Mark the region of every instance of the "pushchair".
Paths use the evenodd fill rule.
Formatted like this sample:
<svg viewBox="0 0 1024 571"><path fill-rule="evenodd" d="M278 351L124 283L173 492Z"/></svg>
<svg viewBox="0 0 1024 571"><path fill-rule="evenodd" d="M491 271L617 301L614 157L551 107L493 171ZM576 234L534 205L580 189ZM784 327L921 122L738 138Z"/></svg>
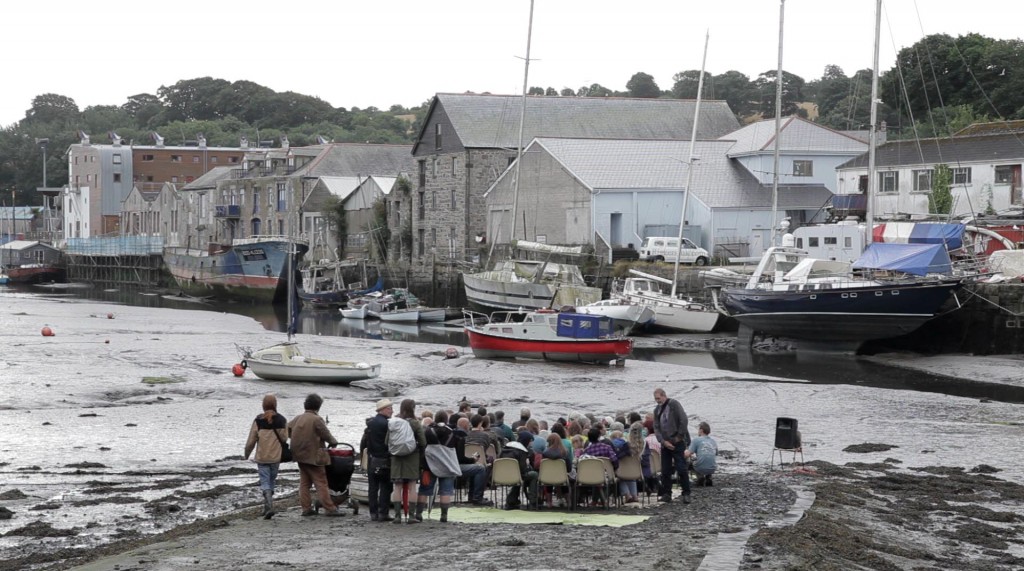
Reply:
<svg viewBox="0 0 1024 571"><path fill-rule="evenodd" d="M331 461L325 468L327 481L332 501L339 507L347 505L353 510L353 514L359 514L359 502L351 496L350 485L355 467L355 450L352 445L345 443L339 443L337 447L328 450Z"/></svg>

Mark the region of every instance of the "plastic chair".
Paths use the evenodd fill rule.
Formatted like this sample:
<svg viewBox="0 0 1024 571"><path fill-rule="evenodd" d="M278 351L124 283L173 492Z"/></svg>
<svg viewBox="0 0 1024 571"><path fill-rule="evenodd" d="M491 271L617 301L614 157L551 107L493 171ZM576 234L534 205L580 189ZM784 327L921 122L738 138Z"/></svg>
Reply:
<svg viewBox="0 0 1024 571"><path fill-rule="evenodd" d="M578 506L580 489L585 486L593 487L599 490L606 510L609 508L608 501L608 481L604 463L601 458L591 457L584 457L579 460L577 467L576 493L574 496L574 505Z"/></svg>
<svg viewBox="0 0 1024 571"><path fill-rule="evenodd" d="M661 478L662 468L662 460L660 451L651 450L650 458L652 474L657 478Z"/></svg>
<svg viewBox="0 0 1024 571"><path fill-rule="evenodd" d="M552 487L552 497L555 486L566 487L569 492L571 501L572 487L565 461L560 459L546 458L541 461L538 474L538 483L542 491L545 486ZM548 507L552 507L551 495L549 496Z"/></svg>
<svg viewBox="0 0 1024 571"><path fill-rule="evenodd" d="M500 458L495 460L492 466L491 484L492 486L492 498L496 507L498 505L497 498L493 498L493 494L500 493L500 489L504 487L516 486L520 486L520 496L524 490L522 476L519 466L519 462L513 458Z"/></svg>
<svg viewBox="0 0 1024 571"><path fill-rule="evenodd" d="M622 498L618 489L616 473L614 466L611 459L606 457L601 457L605 472L606 479L611 489L610 493L615 499L617 507L622 505Z"/></svg>
<svg viewBox="0 0 1024 571"><path fill-rule="evenodd" d="M646 499L646 482L643 476L641 463L639 458L630 455L619 460L619 467L615 473L619 481L636 481L638 486L638 494L641 500L642 506Z"/></svg>
<svg viewBox="0 0 1024 571"><path fill-rule="evenodd" d="M465 455L472 458L475 457L477 464L486 465L486 456L484 447L478 444L470 443L465 443Z"/></svg>

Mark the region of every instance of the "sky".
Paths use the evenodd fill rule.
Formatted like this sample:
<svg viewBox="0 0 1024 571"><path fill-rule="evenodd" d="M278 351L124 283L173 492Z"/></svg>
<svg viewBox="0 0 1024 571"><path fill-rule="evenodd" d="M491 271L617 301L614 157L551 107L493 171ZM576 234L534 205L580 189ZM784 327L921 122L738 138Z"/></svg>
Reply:
<svg viewBox="0 0 1024 571"><path fill-rule="evenodd" d="M252 0L243 3L185 0L169 3L90 3L50 0L46 2L15 1L4 5L4 30L0 37L0 64L5 80L0 92L0 127L22 120L35 95L54 93L72 98L80 107L123 104L131 94L152 93L181 80L207 76L233 81L250 80L279 92L292 91L321 98L336 107L389 109L395 103L409 108L427 101L437 92L522 93L531 0L309 0L299 3ZM670 89L677 72L700 69L705 36L709 34L706 71L715 75L736 69L752 79L778 66L780 0L534 0L528 86L578 89L595 83L620 91L637 71L650 74L661 89ZM872 66L875 0L786 0L784 6L783 68L809 81L820 78L826 65L839 65L847 75ZM994 39L1019 39L1019 19L1009 17L1007 0L890 0L883 3L880 67L884 72L894 64L896 53L927 35L978 33Z"/></svg>

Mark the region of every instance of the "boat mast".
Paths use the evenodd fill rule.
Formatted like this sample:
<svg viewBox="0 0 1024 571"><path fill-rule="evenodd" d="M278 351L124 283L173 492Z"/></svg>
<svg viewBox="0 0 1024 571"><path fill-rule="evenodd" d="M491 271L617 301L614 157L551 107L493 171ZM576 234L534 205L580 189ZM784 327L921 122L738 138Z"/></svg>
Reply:
<svg viewBox="0 0 1024 571"><path fill-rule="evenodd" d="M781 119L783 84L783 62L784 0L780 0L778 55L776 82L775 113L775 130L773 160L773 173L772 194L771 227L769 247L776 246L776 234L778 223L778 190L780 163L780 149Z"/></svg>
<svg viewBox="0 0 1024 571"><path fill-rule="evenodd" d="M880 32L882 0L876 0L875 28L873 57L870 111L867 194L865 202L865 223L866 227L865 246L870 245L873 239L873 202L876 191L877 180L876 171L876 156L877 134L876 130L878 93Z"/></svg>
<svg viewBox="0 0 1024 571"><path fill-rule="evenodd" d="M287 341L291 342L297 325L296 320L294 302L295 295L294 272L293 262L294 256L295 244L293 240L294 231L290 223L287 239L287 307Z"/></svg>
<svg viewBox="0 0 1024 571"><path fill-rule="evenodd" d="M693 172L696 160L695 153L695 143L697 136L706 60L707 51L709 40L709 31L706 31L705 41L696 99L687 164L687 179L683 197L678 235L677 251L675 261L671 292L671 297L675 299L677 291L679 269L688 201L690 196L693 177Z"/></svg>
<svg viewBox="0 0 1024 571"><path fill-rule="evenodd" d="M523 151L523 139L528 83L528 74L530 59L530 53L532 34L532 24L534 5L534 0L531 0L530 5L526 54L524 68L524 76L522 93L521 98L521 112L519 126L516 164L514 173L513 192L512 225L511 240L516 239L518 198L519 190L519 181ZM526 239L526 224L524 219L524 233L523 238Z"/></svg>

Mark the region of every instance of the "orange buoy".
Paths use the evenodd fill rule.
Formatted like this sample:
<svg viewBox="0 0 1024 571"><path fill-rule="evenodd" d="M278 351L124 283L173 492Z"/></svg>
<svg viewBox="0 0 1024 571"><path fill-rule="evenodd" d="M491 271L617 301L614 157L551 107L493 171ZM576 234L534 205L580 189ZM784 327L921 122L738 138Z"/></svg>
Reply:
<svg viewBox="0 0 1024 571"><path fill-rule="evenodd" d="M233 365L232 370L233 376L240 377L244 375L245 369L241 364L237 363Z"/></svg>
<svg viewBox="0 0 1024 571"><path fill-rule="evenodd" d="M52 330L49 326L44 326L41 331L42 336L48 337L53 336L54 336L54 332Z"/></svg>
<svg viewBox="0 0 1024 571"><path fill-rule="evenodd" d="M453 347L448 347L445 353L445 359L453 359L458 358L459 352L457 348Z"/></svg>

